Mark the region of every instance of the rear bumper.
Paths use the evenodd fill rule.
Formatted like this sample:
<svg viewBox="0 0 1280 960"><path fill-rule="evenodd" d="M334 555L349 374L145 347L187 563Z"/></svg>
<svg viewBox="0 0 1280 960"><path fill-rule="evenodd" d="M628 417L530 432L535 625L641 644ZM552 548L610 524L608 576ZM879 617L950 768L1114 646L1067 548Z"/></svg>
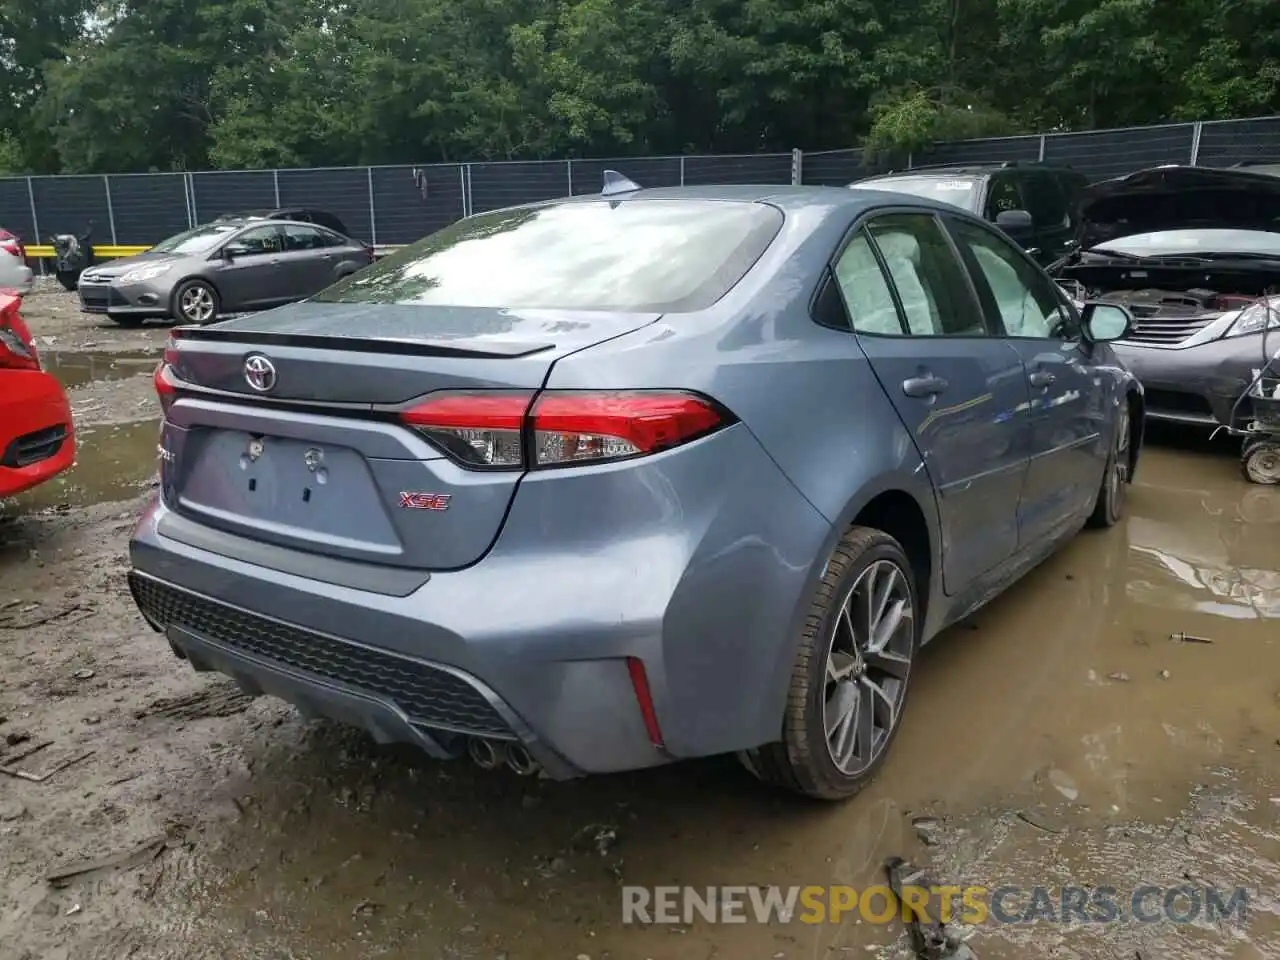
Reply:
<svg viewBox="0 0 1280 960"><path fill-rule="evenodd" d="M1148 416L1155 420L1211 426L1230 425L1233 407L1252 381L1254 371L1263 365L1263 339L1260 333L1217 340L1184 349L1150 347L1127 343L1111 344L1117 355L1144 386ZM1267 348L1272 352L1280 348L1280 331L1273 331L1267 338ZM1248 418L1251 407L1246 399L1237 412L1236 423Z"/></svg>
<svg viewBox="0 0 1280 960"><path fill-rule="evenodd" d="M12 496L43 483L72 466L75 456L74 430L69 405L61 386L51 374L34 371L0 371L0 497Z"/></svg>
<svg viewBox="0 0 1280 960"><path fill-rule="evenodd" d="M746 429L739 426L675 452L639 462L548 477L526 476L495 546L483 560L467 569L438 573L398 595L322 581L245 561L256 545L223 536L213 550L164 534L179 518L157 499L141 518L130 545L134 585L144 612L195 665L228 673L249 689L278 694L307 711L362 726L377 738L415 743L436 756L460 754L468 735L519 741L555 777L645 768L675 759L746 749L778 738L802 607L816 579L830 526L778 471ZM643 663L662 735L661 748L651 743L628 669L629 657ZM738 463L752 483L707 483L724 474L726 463ZM607 503L573 486L605 482L615 488ZM149 589L172 599L162 602L142 595Z"/></svg>

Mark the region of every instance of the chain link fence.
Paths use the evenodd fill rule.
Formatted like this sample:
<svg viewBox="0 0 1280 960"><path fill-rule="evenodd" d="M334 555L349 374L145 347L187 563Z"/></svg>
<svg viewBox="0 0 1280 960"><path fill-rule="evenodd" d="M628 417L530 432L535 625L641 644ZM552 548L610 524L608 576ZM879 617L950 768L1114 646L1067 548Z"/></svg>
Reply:
<svg viewBox="0 0 1280 960"><path fill-rule="evenodd" d="M337 214L354 237L376 245L407 244L466 215L539 200L599 192L605 169L615 169L644 186L752 183L843 185L889 170L940 164L1021 161L1070 165L1096 181L1158 164L1197 164L1222 167L1249 160L1280 159L1280 116L940 143L922 153L900 158L869 156L861 149L745 155L656 157L243 171L19 177L0 178L0 225L33 244L59 233L82 233L90 226L95 244L147 245L194 225L232 212L282 207L316 207Z"/></svg>

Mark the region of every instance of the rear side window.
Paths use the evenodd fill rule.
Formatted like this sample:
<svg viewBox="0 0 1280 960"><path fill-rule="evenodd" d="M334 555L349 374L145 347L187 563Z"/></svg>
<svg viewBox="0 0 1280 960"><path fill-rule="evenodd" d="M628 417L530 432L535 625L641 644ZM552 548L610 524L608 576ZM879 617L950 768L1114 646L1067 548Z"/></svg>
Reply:
<svg viewBox="0 0 1280 960"><path fill-rule="evenodd" d="M778 234L784 219L778 208L758 203L705 200L593 200L498 211L462 220L324 290L317 301L477 307L654 312L689 312L710 306L738 283Z"/></svg>
<svg viewBox="0 0 1280 960"><path fill-rule="evenodd" d="M892 214L877 217L869 222L868 230L886 266L902 307L910 334L914 336L985 336L988 332L963 267L938 222L931 215Z"/></svg>

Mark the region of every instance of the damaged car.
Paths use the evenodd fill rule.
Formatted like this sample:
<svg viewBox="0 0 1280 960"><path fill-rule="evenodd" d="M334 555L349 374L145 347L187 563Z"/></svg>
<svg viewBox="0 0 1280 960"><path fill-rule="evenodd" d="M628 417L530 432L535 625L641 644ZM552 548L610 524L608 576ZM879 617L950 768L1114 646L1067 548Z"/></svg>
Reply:
<svg viewBox="0 0 1280 960"><path fill-rule="evenodd" d="M1048 269L1076 301L1097 300L1124 305L1136 318L1130 334L1114 346L1116 353L1145 386L1148 418L1206 426L1242 426L1252 418L1252 404L1247 394L1257 373L1280 346L1280 178L1245 168L1228 169L1164 166L1093 184L1082 195L1075 249Z"/></svg>

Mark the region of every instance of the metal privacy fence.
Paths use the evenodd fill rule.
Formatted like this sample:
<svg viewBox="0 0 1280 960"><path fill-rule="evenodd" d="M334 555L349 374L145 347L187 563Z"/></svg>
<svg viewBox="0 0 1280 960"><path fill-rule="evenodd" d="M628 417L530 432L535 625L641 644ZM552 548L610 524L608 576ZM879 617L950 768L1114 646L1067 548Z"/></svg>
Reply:
<svg viewBox="0 0 1280 960"><path fill-rule="evenodd" d="M617 169L645 187L721 183L791 183L842 185L888 169L957 162L1042 161L1069 165L1098 180L1169 162L1227 167L1242 160L1280 159L1280 116L1275 117L939 143L923 154L868 163L859 149L750 155L493 162L366 167L0 178L0 225L30 243L45 241L55 233L82 233L92 221L95 244L145 245L225 213L257 208L308 206L329 210L343 219L353 236L378 246L409 243L466 215L517 204L600 191L604 169Z"/></svg>

